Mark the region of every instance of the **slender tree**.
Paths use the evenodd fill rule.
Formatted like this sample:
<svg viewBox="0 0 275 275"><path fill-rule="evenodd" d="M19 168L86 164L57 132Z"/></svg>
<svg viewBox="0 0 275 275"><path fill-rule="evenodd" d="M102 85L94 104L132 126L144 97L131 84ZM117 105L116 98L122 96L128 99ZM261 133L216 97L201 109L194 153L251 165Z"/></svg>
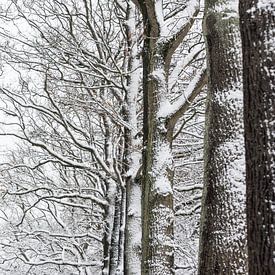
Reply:
<svg viewBox="0 0 275 275"><path fill-rule="evenodd" d="M249 274L275 274L275 265L274 261L275 249L275 230L274 226L275 218L275 111L275 58L274 43L275 21L275 3L272 1L254 0L240 0L240 16L242 40L243 58L244 102L245 143L246 151L246 175L247 197L247 216L248 238L248 266Z"/></svg>
<svg viewBox="0 0 275 275"><path fill-rule="evenodd" d="M207 0L205 4L204 29L207 51L208 73L208 94L206 112L205 161L204 187L202 205L200 250L199 255L199 274L244 274L246 270L246 237L245 232L246 228L245 219L245 173L243 127L242 78L241 56L240 47L240 36L238 20L237 0Z"/></svg>
<svg viewBox="0 0 275 275"><path fill-rule="evenodd" d="M138 134L138 111L139 107L137 103L142 73L142 68L140 51L138 39L141 27L136 27L136 18L137 11L134 3L129 2L127 8L127 26L126 30L127 40L127 53L129 57L128 62L128 70L130 73L127 78L126 107L127 105L125 117L131 128L125 128L125 151L124 155L126 166L126 201L125 246L125 274L133 275L136 274L141 274L141 237L142 233L141 222L141 183L139 178L140 172L140 164L141 156L140 147L141 139Z"/></svg>

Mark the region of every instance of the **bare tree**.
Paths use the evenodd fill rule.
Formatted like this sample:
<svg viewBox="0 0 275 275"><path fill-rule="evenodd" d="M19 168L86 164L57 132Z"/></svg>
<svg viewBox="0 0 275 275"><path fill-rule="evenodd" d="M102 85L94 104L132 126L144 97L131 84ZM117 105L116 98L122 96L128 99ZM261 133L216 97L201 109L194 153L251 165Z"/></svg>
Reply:
<svg viewBox="0 0 275 275"><path fill-rule="evenodd" d="M4 132L4 135L15 135L40 150L46 151L47 159L36 160L41 163L54 162L77 169L88 171L104 185L104 196L108 203L104 207L104 232L103 242L104 258L103 273L114 273L122 261L124 232L122 231L125 213L125 180L128 168L124 163L124 130L131 128L124 117L127 107L124 101L128 88L126 84L126 76L122 78L123 74L127 75L127 57L121 49L128 50L128 45L123 42L126 34L124 27L119 25L120 21L115 21L124 11L123 7L119 7L114 3L107 2L103 4L91 6L88 2L84 1L78 3L72 2L46 1L29 4L17 2L11 5L16 10L4 19L16 24L26 22L28 27L33 31L31 37L21 32L16 38L3 30L2 35L13 44L2 48L8 63L16 70L21 70L19 77L21 90L1 88L2 97L11 104L3 111L17 118L18 133ZM107 19L114 15L113 19L107 24ZM136 96L132 101L138 101ZM110 4L115 8L114 12ZM26 77L26 71L30 72Z"/></svg>
<svg viewBox="0 0 275 275"><path fill-rule="evenodd" d="M5 165L5 169L1 169L1 179L2 189L5 193L2 200L1 225L2 234L1 239L1 272L15 271L19 274L36 274L40 272L60 272L69 273L92 274L100 272L102 265L101 259L103 252L102 241L104 224L103 222L104 208L107 204L104 193L104 186L99 187L99 181L95 181L95 176L91 176L91 173L68 166L64 167L59 163L48 162L40 165L35 168L23 161L30 153L32 161L37 151L22 149ZM17 163L22 158L22 164Z"/></svg>

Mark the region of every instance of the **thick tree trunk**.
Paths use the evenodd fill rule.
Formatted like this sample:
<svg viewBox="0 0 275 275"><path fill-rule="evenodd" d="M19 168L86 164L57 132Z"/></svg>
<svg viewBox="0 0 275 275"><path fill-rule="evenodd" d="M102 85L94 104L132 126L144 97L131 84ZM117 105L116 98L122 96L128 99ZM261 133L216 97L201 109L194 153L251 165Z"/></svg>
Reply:
<svg viewBox="0 0 275 275"><path fill-rule="evenodd" d="M208 65L208 94L206 114L205 163L205 179L202 206L201 231L199 262L199 274L246 274L247 269L245 207L245 170L243 130L242 75L240 45L240 36L238 22L237 1L206 0L204 23L204 32L206 40Z"/></svg>
<svg viewBox="0 0 275 275"><path fill-rule="evenodd" d="M151 151L144 153L148 156L145 156L147 167L146 173L144 173L143 192L143 264L143 274L174 274L174 218L173 203L172 180L173 163L172 161L170 145L165 136L164 136L163 140L161 136L159 138L155 137Z"/></svg>
<svg viewBox="0 0 275 275"><path fill-rule="evenodd" d="M174 168L171 147L174 126L176 122L183 113L186 106L185 102L181 97L181 101L171 106L169 99L168 82L171 61L173 55L187 35L192 26L199 12L198 1L190 1L188 7L184 8L181 15L184 20L172 30L167 31L171 26L171 21L165 18L164 1L160 0L151 0L137 1L133 0L141 10L143 16L144 30L143 67L143 154L142 197L142 274L174 274L174 223L173 192L172 188ZM202 77L195 84L194 91L190 91L188 98L192 94L190 98L194 97L199 88L204 82Z"/></svg>
<svg viewBox="0 0 275 275"><path fill-rule="evenodd" d="M275 33L275 3L272 1L254 0L240 0L240 12L243 54L244 88L244 111L245 133L246 159L247 208L248 246L248 266L249 274L262 274L264 275L275 274L275 264L274 260L275 250L275 228L274 224L275 220L275 89L275 42L274 37Z"/></svg>
<svg viewBox="0 0 275 275"><path fill-rule="evenodd" d="M167 93L164 56L160 39L160 32L154 11L148 4L147 8L143 10L145 33L145 37L143 55L143 84L144 112L143 129L144 137L143 168L142 199L142 225L143 229L142 242L142 274L174 274L174 234L173 230L174 222L172 179L173 164L166 126L166 121L158 117L158 111L160 107L161 98ZM150 23L149 17L153 20Z"/></svg>
<svg viewBox="0 0 275 275"><path fill-rule="evenodd" d="M143 231L142 242L143 255L142 264L142 274L174 274L174 250L173 235L174 218L173 203L172 180L173 163L170 144L167 137L166 125L157 116L157 110L155 105L157 101L155 97L157 88L147 76L145 81L150 83L143 88L148 100L145 104L144 131L144 142L143 175L142 198Z"/></svg>

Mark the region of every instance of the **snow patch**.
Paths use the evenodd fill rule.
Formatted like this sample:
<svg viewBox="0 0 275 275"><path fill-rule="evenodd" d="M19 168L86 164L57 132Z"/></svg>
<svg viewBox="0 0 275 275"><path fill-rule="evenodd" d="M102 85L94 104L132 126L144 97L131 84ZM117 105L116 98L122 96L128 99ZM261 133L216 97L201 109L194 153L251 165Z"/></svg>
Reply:
<svg viewBox="0 0 275 275"><path fill-rule="evenodd" d="M156 151L155 158L156 161L152 170L152 174L155 179L154 185L154 189L156 193L164 195L164 196L173 193L171 183L168 176L168 170L172 168L172 156L171 149L167 141L167 143L166 143L161 143Z"/></svg>

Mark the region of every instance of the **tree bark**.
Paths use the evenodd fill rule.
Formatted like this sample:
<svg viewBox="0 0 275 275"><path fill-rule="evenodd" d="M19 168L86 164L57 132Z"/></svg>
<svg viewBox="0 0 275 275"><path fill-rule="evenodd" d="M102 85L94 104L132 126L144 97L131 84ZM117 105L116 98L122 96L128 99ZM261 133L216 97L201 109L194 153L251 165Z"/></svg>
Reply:
<svg viewBox="0 0 275 275"><path fill-rule="evenodd" d="M275 152L274 148L275 134L275 62L274 34L275 28L275 3L272 1L254 0L240 0L240 11L243 57L244 89L244 112L245 134L246 160L247 209L248 245L248 266L249 274L275 274L275 265L274 261L275 249L275 231L274 227L275 217Z"/></svg>
<svg viewBox="0 0 275 275"><path fill-rule="evenodd" d="M117 193L117 188L116 183L112 180L106 180L107 192L106 191L107 195L106 198L108 202L108 205L105 210L104 225L103 250L104 257L102 274L107 275L114 274L114 269L115 271L116 265L113 259L114 255L114 251L117 250L117 247L112 246L113 242L114 242L115 222L116 205Z"/></svg>
<svg viewBox="0 0 275 275"><path fill-rule="evenodd" d="M157 70L163 70L164 64L156 53L157 49L153 42L146 39L145 43L144 58L144 120L144 141L143 170L142 203L143 225L143 234L142 243L143 249L142 270L142 274L174 274L174 255L173 232L174 218L173 203L172 180L173 163L171 153L171 145L168 139L167 131L165 122L158 118L157 114L160 102L159 101L159 91L164 88L163 83L159 83L160 79L151 76ZM147 36L152 36L152 33Z"/></svg>
<svg viewBox="0 0 275 275"><path fill-rule="evenodd" d="M171 147L174 127L177 121L184 111L183 102L179 103L179 106L171 105L169 99L168 81L171 62L173 55L187 35L192 27L199 12L198 2L191 0L181 16L186 19L181 25L171 32L167 33L167 28L170 22L165 20L164 11L164 4L162 0L144 0L137 3L143 15L144 33L143 65L143 149L142 202L142 274L174 274L174 224L173 193L173 180L174 166ZM202 76L197 82L195 86L195 90L202 86L204 81ZM193 95L190 99L194 99L196 92L189 93ZM171 110L168 106L173 106Z"/></svg>
<svg viewBox="0 0 275 275"><path fill-rule="evenodd" d="M174 230L173 232L174 220L172 181L173 162L171 155L171 148L167 133L166 125L166 121L158 117L158 112L161 100L167 92L164 51L160 36L160 25L157 19L155 5L154 1L146 1L141 5L144 22L144 33L145 37L143 55L143 102L144 106L143 133L144 134L143 143L144 148L143 155L142 205L142 274L174 274Z"/></svg>
<svg viewBox="0 0 275 275"><path fill-rule="evenodd" d="M141 57L139 56L138 45L138 31L136 27L136 9L133 3L129 2L128 6L127 23L128 53L129 57L128 64L128 71L131 72L127 80L127 85L126 104L127 102L126 118L129 125L131 125L131 129L125 129L125 149L124 162L126 165L126 223L125 234L125 274L130 275L141 274L141 237L142 233L141 218L141 182L137 178L141 159L140 144L138 136L138 103L137 105L138 94L140 87L140 79L142 75L141 65Z"/></svg>
<svg viewBox="0 0 275 275"><path fill-rule="evenodd" d="M237 1L233 0L224 1L218 0L207 0L205 4L204 27L204 34L206 39L208 70L208 92L206 112L206 124L204 172L204 187L202 205L200 249L199 254L199 274L246 274L247 266L246 244L245 199L245 172L243 128L242 76L240 45L240 36L238 20Z"/></svg>

